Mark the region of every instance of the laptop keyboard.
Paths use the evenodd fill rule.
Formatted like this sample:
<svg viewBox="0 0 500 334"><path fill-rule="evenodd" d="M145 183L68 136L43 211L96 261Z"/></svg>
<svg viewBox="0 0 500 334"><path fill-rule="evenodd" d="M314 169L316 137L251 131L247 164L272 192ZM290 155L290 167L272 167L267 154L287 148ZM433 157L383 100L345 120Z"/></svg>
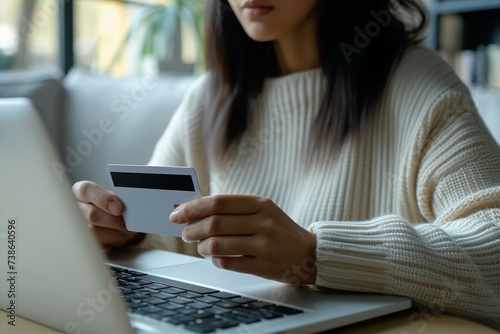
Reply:
<svg viewBox="0 0 500 334"><path fill-rule="evenodd" d="M292 308L200 286L155 276L148 275L140 272L110 266L111 271L117 281L117 286L129 308L129 313L137 314L176 326L180 326L188 330L199 333L209 333L221 329L233 328L243 324L252 324L257 322L290 316L302 313L300 309Z"/></svg>

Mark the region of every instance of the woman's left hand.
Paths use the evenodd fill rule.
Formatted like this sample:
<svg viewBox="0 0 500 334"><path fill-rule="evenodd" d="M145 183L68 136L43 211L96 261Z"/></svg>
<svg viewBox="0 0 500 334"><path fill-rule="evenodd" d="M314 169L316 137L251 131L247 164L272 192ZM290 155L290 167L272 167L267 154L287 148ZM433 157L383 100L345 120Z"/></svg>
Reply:
<svg viewBox="0 0 500 334"><path fill-rule="evenodd" d="M256 275L290 284L314 284L316 277L315 258L316 236L298 225L289 217L270 199L251 195L216 195L200 198L180 205L170 216L170 221L181 224L186 224L183 234L183 240L190 242L199 241L197 248L200 255L211 258L213 264L220 268Z"/></svg>

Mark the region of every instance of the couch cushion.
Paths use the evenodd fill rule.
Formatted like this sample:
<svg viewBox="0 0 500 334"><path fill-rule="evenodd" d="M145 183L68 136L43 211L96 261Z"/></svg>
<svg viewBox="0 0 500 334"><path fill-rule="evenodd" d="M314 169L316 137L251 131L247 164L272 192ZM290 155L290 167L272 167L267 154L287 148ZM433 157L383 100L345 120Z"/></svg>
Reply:
<svg viewBox="0 0 500 334"><path fill-rule="evenodd" d="M0 98L9 97L26 97L30 99L42 115L54 140L59 140L60 118L62 104L64 92L61 82L63 75L58 69L30 69L28 70L17 70L1 71L0 76Z"/></svg>
<svg viewBox="0 0 500 334"><path fill-rule="evenodd" d="M487 127L490 131L495 139L500 145L500 92L496 91L492 88L474 87L471 92L475 102L478 108L479 113L483 119Z"/></svg>
<svg viewBox="0 0 500 334"><path fill-rule="evenodd" d="M63 135L60 144L64 164L59 171L67 173L73 181L84 180L91 180L109 188L110 184L106 170L106 163L147 164L155 145L180 102L186 90L196 77L189 75L179 75L157 76L152 74L141 77L134 77L119 79L94 74L82 69L73 68L64 80L64 86L66 90L66 100L62 120Z"/></svg>

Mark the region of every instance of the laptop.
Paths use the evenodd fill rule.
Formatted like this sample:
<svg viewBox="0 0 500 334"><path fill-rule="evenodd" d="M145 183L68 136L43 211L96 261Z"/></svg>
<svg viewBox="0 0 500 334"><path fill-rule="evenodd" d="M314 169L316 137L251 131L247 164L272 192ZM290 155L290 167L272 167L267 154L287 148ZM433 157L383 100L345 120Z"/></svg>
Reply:
<svg viewBox="0 0 500 334"><path fill-rule="evenodd" d="M245 274L218 269L207 260L160 250L131 250L107 254L102 251L96 238L88 227L72 193L69 179L60 180L54 171L60 159L38 113L28 99L0 99L0 276L0 309L7 311L7 318L1 321L16 321L17 316L37 322L57 330L70 333L233 333L320 332L407 309L411 306L411 300L404 297L334 291L316 291L309 287L288 285Z"/></svg>

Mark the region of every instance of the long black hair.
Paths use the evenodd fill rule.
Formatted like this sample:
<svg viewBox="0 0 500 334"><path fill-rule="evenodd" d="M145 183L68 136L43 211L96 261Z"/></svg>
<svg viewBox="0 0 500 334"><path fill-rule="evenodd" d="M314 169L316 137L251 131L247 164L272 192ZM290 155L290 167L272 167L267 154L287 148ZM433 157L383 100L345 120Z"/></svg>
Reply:
<svg viewBox="0 0 500 334"><path fill-rule="evenodd" d="M316 138L312 138L315 145L327 144L338 150L348 135L357 133L371 117L382 94L391 69L408 46L421 42L422 34L427 22L426 11L420 0L318 0L316 11L318 16L317 35L321 66L327 82L326 90L314 125ZM266 78L280 75L273 42L257 42L248 37L231 8L227 0L209 0L207 4L205 54L211 82L206 135L209 150L220 158L229 148L241 138L251 119L253 106L262 90ZM404 23L402 17L413 20L412 24Z"/></svg>

